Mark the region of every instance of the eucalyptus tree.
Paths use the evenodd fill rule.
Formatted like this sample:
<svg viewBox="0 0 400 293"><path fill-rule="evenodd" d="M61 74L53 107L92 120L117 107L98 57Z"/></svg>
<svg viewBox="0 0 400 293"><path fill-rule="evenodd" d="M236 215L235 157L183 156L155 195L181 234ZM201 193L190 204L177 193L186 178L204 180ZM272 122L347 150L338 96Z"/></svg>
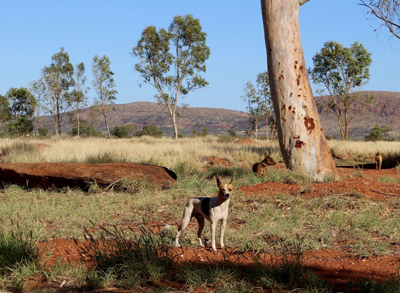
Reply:
<svg viewBox="0 0 400 293"><path fill-rule="evenodd" d="M10 105L8 99L4 96L0 94L0 122L5 122L9 120L10 120L11 116L10 111Z"/></svg>
<svg viewBox="0 0 400 293"><path fill-rule="evenodd" d="M59 52L53 55L51 65L43 68L42 73L43 84L46 89L46 96L50 106L48 110L54 119L55 134L61 134L61 130L62 118L65 112L67 111L71 104L71 97L69 89L75 85L75 82L73 78L74 71L74 67L69 61L69 54L65 52L63 46Z"/></svg>
<svg viewBox="0 0 400 293"><path fill-rule="evenodd" d="M266 133L266 137L268 140L269 132L269 119L270 117L273 113L273 106L271 96L270 85L269 80L268 73L269 72L265 71L258 74L257 77L256 81L258 94L265 110ZM274 124L271 131L271 138L273 138L274 126ZM275 121L277 120L272 120Z"/></svg>
<svg viewBox="0 0 400 293"><path fill-rule="evenodd" d="M11 116L14 121L18 120L20 117L24 116L30 118L33 116L37 102L35 98L31 92L25 87L19 88L12 88L6 93L6 97L8 101L9 105L9 109Z"/></svg>
<svg viewBox="0 0 400 293"><path fill-rule="evenodd" d="M263 98L256 89L252 83L249 81L245 84L244 91L244 95L242 96L243 100L246 104L246 108L248 112L249 116L250 128L250 139L252 134L252 130L254 129L255 139L259 138L258 137L258 127L262 119L264 119L266 115L266 105L264 102Z"/></svg>
<svg viewBox="0 0 400 293"><path fill-rule="evenodd" d="M205 63L210 54L210 50L206 43L206 38L207 34L203 32L199 20L190 15L185 16L175 16L168 30L162 28L157 30L155 26L149 26L144 29L138 42L137 46L133 47L131 54L134 58L138 58L140 62L135 65L135 70L139 72L144 82L155 87L158 92L155 96L158 102L167 106L170 117L171 117L174 130L174 138L178 139L178 128L176 118L176 108L180 94L184 97L194 90L206 87L209 83L197 73L206 72Z"/></svg>
<svg viewBox="0 0 400 293"><path fill-rule="evenodd" d="M299 20L299 13L300 7L310 0L281 0L277 1L261 0L261 5L265 37L269 80L271 88L271 93L277 124L278 135L280 147L285 164L288 169L302 172L308 174L317 180L322 180L326 177L338 177L334 162L331 155L329 146L322 129L316 105L311 88L308 76L301 42Z"/></svg>
<svg viewBox="0 0 400 293"><path fill-rule="evenodd" d="M34 114L35 118L33 122L33 124L35 132L38 132L40 127L42 126L43 121L43 117L46 112L49 112L46 103L46 89L44 85L42 77L36 81L31 82L30 85L30 90L34 97L35 97L37 104L36 102L35 112Z"/></svg>
<svg viewBox="0 0 400 293"><path fill-rule="evenodd" d="M322 108L333 112L336 117L340 132L344 140L348 140L349 126L353 119L364 111L368 105L374 102L374 96L366 94L362 96L360 93L352 92L357 88L367 83L370 77L369 68L372 62L371 53L368 52L362 44L355 42L348 48L337 42L330 41L325 43L323 49L313 57L314 68L309 69L310 75L314 83L323 85L328 92L328 96L321 97L320 104Z"/></svg>
<svg viewBox="0 0 400 293"><path fill-rule="evenodd" d="M400 0L360 0L359 5L369 8L369 14L381 21L381 26L386 27L392 35L399 39L400 39Z"/></svg>
<svg viewBox="0 0 400 293"><path fill-rule="evenodd" d="M80 123L80 117L81 107L83 106L87 106L87 100L88 102L87 93L89 89L90 88L85 86L87 79L85 75L85 66L83 62L81 62L75 66L75 87L71 94L71 101L73 102L76 113L77 131L77 135L79 136L80 135L79 131Z"/></svg>
<svg viewBox="0 0 400 293"><path fill-rule="evenodd" d="M93 83L94 88L97 94L97 98L94 103L99 107L100 112L104 119L107 131L107 138L111 140L111 136L108 121L108 115L111 110L114 110L114 102L116 99L116 95L118 92L114 89L115 83L113 77L114 73L111 71L110 66L111 63L108 57L105 55L101 58L96 54L93 59L92 70L94 78Z"/></svg>

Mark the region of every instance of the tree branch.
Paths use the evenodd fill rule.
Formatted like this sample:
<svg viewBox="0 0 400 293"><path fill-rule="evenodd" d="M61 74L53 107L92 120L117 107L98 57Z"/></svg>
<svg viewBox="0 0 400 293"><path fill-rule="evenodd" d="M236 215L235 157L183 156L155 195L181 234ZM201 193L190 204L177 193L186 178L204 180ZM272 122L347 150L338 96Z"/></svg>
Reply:
<svg viewBox="0 0 400 293"><path fill-rule="evenodd" d="M301 6L306 3L310 1L311 0L300 0L299 2L300 6Z"/></svg>

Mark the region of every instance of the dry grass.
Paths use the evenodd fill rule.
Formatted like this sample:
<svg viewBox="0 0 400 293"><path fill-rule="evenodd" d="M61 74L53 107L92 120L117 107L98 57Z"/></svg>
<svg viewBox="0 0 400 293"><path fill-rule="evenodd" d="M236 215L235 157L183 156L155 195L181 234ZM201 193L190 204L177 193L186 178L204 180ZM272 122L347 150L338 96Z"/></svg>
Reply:
<svg viewBox="0 0 400 293"><path fill-rule="evenodd" d="M345 154L349 155L353 157L360 156L375 156L378 149L382 154L387 154L396 152L400 152L400 142L394 141L395 142L381 141L374 142L354 141L332 140L329 143L330 148L334 150L335 153L340 154Z"/></svg>
<svg viewBox="0 0 400 293"><path fill-rule="evenodd" d="M278 143L267 141L259 141L260 146L253 146L241 144L237 144L233 142L227 143L218 142L218 138L210 136L206 138L187 138L175 140L169 138L155 139L157 138L146 137L127 139L114 139L109 141L102 138L92 138L88 139L76 138L64 138L45 140L25 140L25 144L45 144L50 147L39 148L34 152L17 152L11 153L4 157L4 162L11 163L54 162L87 162L88 158L98 157L102 157L106 154L111 154L116 160L135 163L144 163L148 164L161 165L173 170L181 168L185 165L185 170L191 173L190 171L199 172L203 166L202 158L208 156L214 156L229 159L232 163L243 165L247 167L262 159L264 151L271 151L273 158L277 161L281 160ZM14 145L21 142L21 140L4 139L0 141L0 149L9 148Z"/></svg>

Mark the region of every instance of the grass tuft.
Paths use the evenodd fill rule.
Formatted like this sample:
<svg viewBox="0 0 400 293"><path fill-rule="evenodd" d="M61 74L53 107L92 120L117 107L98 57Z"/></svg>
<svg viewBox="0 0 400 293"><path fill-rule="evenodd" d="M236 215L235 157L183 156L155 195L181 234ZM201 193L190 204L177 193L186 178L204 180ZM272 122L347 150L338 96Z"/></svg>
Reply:
<svg viewBox="0 0 400 293"><path fill-rule="evenodd" d="M129 233L134 231L130 230L127 232L115 226L111 229L102 228L103 231L97 239L86 230L86 237L90 240L83 249L83 253L89 257L95 264L94 269L90 273L91 286L95 287L102 283L104 277L111 274L122 284L126 286L135 286L149 282L156 281L166 276L172 267L173 257L170 252L171 238L166 234L155 235L148 229L142 228L140 236Z"/></svg>
<svg viewBox="0 0 400 293"><path fill-rule="evenodd" d="M10 233L6 233L0 230L0 271L3 271L13 267L20 263L25 262L34 262L38 260L40 255L38 249L36 240L33 238L32 233L27 234L19 230Z"/></svg>

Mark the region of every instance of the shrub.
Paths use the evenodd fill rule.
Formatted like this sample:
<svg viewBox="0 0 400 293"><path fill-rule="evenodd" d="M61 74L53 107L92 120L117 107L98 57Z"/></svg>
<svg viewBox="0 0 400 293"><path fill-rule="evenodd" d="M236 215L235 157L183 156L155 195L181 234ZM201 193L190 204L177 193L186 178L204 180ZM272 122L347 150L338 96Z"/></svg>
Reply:
<svg viewBox="0 0 400 293"><path fill-rule="evenodd" d="M12 135L23 135L31 133L34 130L32 120L30 120L25 116L21 116L16 120L7 124L5 127L6 132Z"/></svg>
<svg viewBox="0 0 400 293"><path fill-rule="evenodd" d="M207 127L205 126L206 127L202 127L202 136L205 137L208 135L209 135L209 131Z"/></svg>
<svg viewBox="0 0 400 293"><path fill-rule="evenodd" d="M232 129L228 129L230 130L227 130L228 135L233 137L236 138L238 137L237 133Z"/></svg>
<svg viewBox="0 0 400 293"><path fill-rule="evenodd" d="M373 141L382 140L383 138L382 129L378 126L380 125L375 125L375 126L372 130L372 132L365 137L365 141Z"/></svg>
<svg viewBox="0 0 400 293"><path fill-rule="evenodd" d="M138 137L147 135L150 136L154 137L159 138L163 135L163 131L157 127L152 125L145 125L142 130L135 133L135 136L139 136Z"/></svg>
<svg viewBox="0 0 400 293"><path fill-rule="evenodd" d="M195 128L192 132L192 136L195 137L199 137L200 135L200 134Z"/></svg>
<svg viewBox="0 0 400 293"><path fill-rule="evenodd" d="M365 137L365 141L375 141L382 140L389 141L393 141L396 139L395 138L389 135L389 132L393 130L393 129L385 125L383 125L380 127L379 125L375 125L370 134Z"/></svg>
<svg viewBox="0 0 400 293"><path fill-rule="evenodd" d="M104 136L101 132L96 130L93 126L85 124L79 126L79 133L80 137L102 137ZM71 133L71 135L75 136L78 135L78 129L77 127L73 127Z"/></svg>
<svg viewBox="0 0 400 293"><path fill-rule="evenodd" d="M111 132L112 135L117 137L120 138L126 138L131 136L132 132L132 126L128 124L128 125L119 126L115 126L113 130Z"/></svg>
<svg viewBox="0 0 400 293"><path fill-rule="evenodd" d="M232 136L220 135L222 136L218 136L218 138L217 142L222 143L228 143L233 141L237 139L237 137Z"/></svg>
<svg viewBox="0 0 400 293"><path fill-rule="evenodd" d="M37 129L39 136L44 137L46 137L47 136L49 132L47 128L41 128L41 127Z"/></svg>

